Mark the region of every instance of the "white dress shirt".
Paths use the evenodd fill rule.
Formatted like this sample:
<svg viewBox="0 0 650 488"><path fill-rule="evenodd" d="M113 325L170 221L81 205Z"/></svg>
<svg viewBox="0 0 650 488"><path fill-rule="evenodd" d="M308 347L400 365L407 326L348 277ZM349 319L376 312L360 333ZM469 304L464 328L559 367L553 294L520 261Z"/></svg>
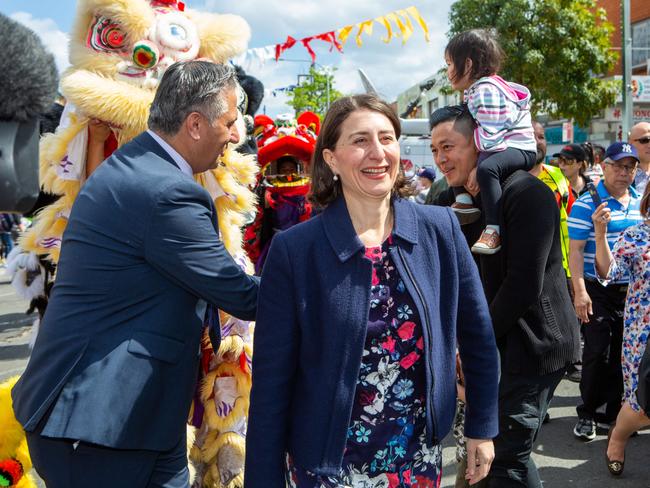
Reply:
<svg viewBox="0 0 650 488"><path fill-rule="evenodd" d="M193 173L192 169L185 159L170 145L165 141L157 134L151 130L147 130L147 133L152 136L157 143L169 154L180 169L184 173L193 178Z"/></svg>

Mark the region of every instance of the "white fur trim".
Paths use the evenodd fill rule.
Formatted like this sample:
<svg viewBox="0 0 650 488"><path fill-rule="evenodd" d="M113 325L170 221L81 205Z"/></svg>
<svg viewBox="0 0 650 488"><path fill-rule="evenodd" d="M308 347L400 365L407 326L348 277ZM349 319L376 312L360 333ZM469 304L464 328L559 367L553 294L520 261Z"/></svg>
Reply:
<svg viewBox="0 0 650 488"><path fill-rule="evenodd" d="M24 252L20 246L17 246L8 254L6 274L11 277L11 283L19 297L29 301L44 294L45 281L44 280L44 272L40 265L37 254L33 252L28 253ZM27 276L28 272L36 272L37 270L40 274L27 286Z"/></svg>
<svg viewBox="0 0 650 488"><path fill-rule="evenodd" d="M43 275L42 273L37 277L28 285L26 284L27 272L23 267L15 273L11 283L19 297L20 297L26 300L31 300L44 294L44 288L45 284Z"/></svg>

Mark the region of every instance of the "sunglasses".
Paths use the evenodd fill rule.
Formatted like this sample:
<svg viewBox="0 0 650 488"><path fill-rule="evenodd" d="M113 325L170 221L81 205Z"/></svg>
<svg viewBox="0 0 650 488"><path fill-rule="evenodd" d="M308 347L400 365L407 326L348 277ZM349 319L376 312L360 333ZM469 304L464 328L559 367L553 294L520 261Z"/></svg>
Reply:
<svg viewBox="0 0 650 488"><path fill-rule="evenodd" d="M638 142L643 145L650 143L650 136L646 136L636 139L635 138L635 142Z"/></svg>

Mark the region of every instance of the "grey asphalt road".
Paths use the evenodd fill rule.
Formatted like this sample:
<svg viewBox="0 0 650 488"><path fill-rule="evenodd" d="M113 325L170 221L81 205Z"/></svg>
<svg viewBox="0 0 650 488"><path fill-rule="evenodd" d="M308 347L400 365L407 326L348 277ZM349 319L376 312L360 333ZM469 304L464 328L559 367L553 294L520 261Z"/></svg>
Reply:
<svg viewBox="0 0 650 488"><path fill-rule="evenodd" d="M27 302L18 298L5 276L3 276L4 270L0 267L0 380L4 380L11 376L20 374L26 365L29 354L29 344L34 316L28 316L24 313L28 307Z"/></svg>
<svg viewBox="0 0 650 488"><path fill-rule="evenodd" d="M605 463L605 451L606 439L604 432L593 441L585 443L574 438L572 430L576 420L575 407L579 398L578 385L565 380L560 384L550 410L551 421L544 426L533 454L546 488L650 488L650 431L645 431L631 440L628 449L624 476L615 480L608 474ZM20 373L26 365L29 355L29 342L33 317L26 317L24 313L28 304L16 296L7 279L0 276L0 381ZM452 439L449 435L444 443L443 458L443 488L449 488L454 486L456 464Z"/></svg>

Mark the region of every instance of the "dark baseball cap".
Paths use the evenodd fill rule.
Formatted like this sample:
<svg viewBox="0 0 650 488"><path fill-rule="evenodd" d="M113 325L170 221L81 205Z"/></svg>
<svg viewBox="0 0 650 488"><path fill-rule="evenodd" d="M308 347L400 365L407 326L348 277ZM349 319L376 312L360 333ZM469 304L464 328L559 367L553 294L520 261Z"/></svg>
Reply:
<svg viewBox="0 0 650 488"><path fill-rule="evenodd" d="M580 161L586 161L587 157L586 152L580 144L568 144L562 148L562 150L558 153L553 154L553 157L557 157L561 156L565 158Z"/></svg>
<svg viewBox="0 0 650 488"><path fill-rule="evenodd" d="M617 161L626 157L631 157L639 161L638 153L636 149L631 143L627 142L615 142L608 147L605 154L606 158L611 159L609 160Z"/></svg>
<svg viewBox="0 0 650 488"><path fill-rule="evenodd" d="M423 167L417 172L417 176L426 178L433 182L435 179L435 173L431 168Z"/></svg>

